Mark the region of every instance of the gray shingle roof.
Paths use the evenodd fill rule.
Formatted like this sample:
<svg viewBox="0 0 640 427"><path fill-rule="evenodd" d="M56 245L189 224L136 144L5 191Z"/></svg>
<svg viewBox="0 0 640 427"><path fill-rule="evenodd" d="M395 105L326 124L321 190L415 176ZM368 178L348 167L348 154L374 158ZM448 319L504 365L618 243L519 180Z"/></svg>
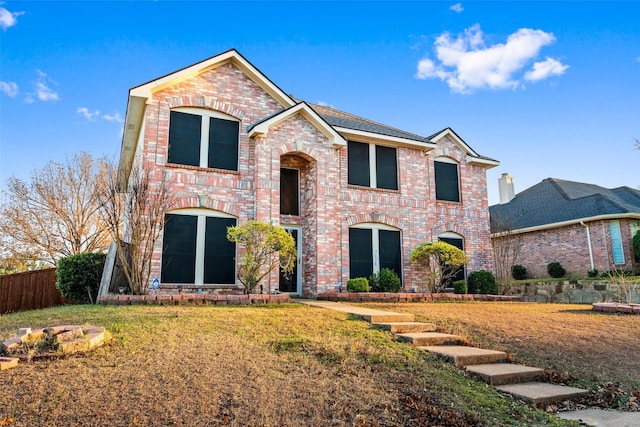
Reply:
<svg viewBox="0 0 640 427"><path fill-rule="evenodd" d="M552 178L547 178L539 183L517 194L509 203L490 206L491 224L491 232L505 231L504 228L513 230L593 217L601 215L634 213L640 215L640 191L627 187L608 189L596 185L563 180Z"/></svg>

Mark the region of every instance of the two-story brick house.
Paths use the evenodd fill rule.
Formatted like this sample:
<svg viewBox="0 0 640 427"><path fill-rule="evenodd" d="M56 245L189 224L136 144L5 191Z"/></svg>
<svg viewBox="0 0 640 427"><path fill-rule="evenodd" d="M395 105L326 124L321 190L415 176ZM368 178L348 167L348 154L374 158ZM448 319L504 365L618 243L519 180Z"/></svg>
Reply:
<svg viewBox="0 0 640 427"><path fill-rule="evenodd" d="M421 276L409 262L409 253L418 243L443 239L464 248L471 260L468 271L493 268L485 172L499 163L475 152L449 127L426 138L323 106L307 104L286 94L234 49L130 90L119 169L122 186L133 168L152 168L158 178L164 173L170 186L171 208L166 212L164 232L153 253L152 277L160 278L161 290L170 291L179 285L204 292L239 291L235 261L242 250L226 240L226 227L252 219L278 224L292 231L298 245L298 264L292 277L279 277L274 271L263 292L283 291L311 297L345 284L350 277L365 277L385 267L395 269L407 290L421 287Z"/></svg>

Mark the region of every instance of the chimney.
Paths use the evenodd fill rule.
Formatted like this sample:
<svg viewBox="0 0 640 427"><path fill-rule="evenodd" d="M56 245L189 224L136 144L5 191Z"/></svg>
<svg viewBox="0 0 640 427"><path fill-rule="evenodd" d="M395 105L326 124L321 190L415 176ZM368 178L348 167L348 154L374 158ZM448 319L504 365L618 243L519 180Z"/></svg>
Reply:
<svg viewBox="0 0 640 427"><path fill-rule="evenodd" d="M515 196L513 178L506 173L503 173L499 179L498 178L499 184L499 190L500 204L509 203Z"/></svg>

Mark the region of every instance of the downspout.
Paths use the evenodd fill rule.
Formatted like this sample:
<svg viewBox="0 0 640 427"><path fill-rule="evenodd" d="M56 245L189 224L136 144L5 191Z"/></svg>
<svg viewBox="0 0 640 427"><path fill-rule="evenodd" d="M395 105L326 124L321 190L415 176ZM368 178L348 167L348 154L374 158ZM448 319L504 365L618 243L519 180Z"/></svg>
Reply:
<svg viewBox="0 0 640 427"><path fill-rule="evenodd" d="M595 268L593 254L591 241L590 234L589 226L582 221L580 221L580 225L584 226L586 230L587 239L589 252L590 261L591 267L591 271L595 270Z"/></svg>

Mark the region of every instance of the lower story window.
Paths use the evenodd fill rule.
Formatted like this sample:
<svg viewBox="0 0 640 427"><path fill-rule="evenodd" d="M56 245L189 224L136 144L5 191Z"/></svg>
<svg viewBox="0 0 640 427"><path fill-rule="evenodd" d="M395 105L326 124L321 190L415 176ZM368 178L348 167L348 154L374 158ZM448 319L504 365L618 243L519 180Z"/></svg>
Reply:
<svg viewBox="0 0 640 427"><path fill-rule="evenodd" d="M163 241L161 282L166 283L205 284L235 284L235 265L236 249L235 244L226 239L227 228L236 225L236 219L232 217L211 216L211 211L193 210L186 210L182 212L166 214Z"/></svg>
<svg viewBox="0 0 640 427"><path fill-rule="evenodd" d="M375 224L363 224L349 229L349 244L350 278L363 277L367 278L374 273L378 273L381 269L386 268L392 269L397 273L399 277L402 277L401 270L402 259L401 246L401 232L392 228Z"/></svg>
<svg viewBox="0 0 640 427"><path fill-rule="evenodd" d="M610 233L612 252L613 263L619 265L625 264L624 251L622 241L620 225L619 221L610 221Z"/></svg>
<svg viewBox="0 0 640 427"><path fill-rule="evenodd" d="M449 244L463 251L464 251L464 242L463 238L454 233L448 232L442 234L438 236L438 240ZM456 281L465 279L465 271L464 266L461 266L456 273L456 275L446 284L447 288L451 283Z"/></svg>

